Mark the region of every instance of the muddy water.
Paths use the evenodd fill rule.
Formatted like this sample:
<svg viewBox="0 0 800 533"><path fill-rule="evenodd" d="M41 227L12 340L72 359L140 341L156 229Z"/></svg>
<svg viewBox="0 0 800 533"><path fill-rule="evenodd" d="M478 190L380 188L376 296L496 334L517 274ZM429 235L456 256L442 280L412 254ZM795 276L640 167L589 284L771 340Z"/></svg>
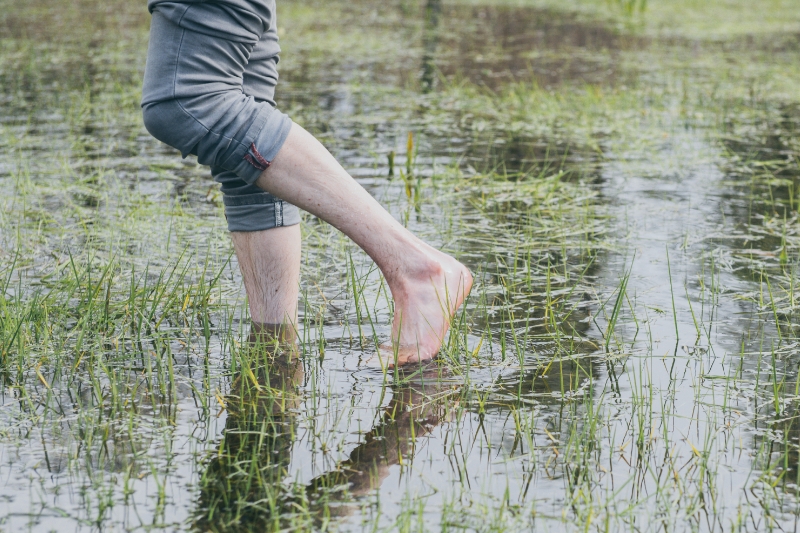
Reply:
<svg viewBox="0 0 800 533"><path fill-rule="evenodd" d="M302 316L302 362L278 362L258 380L286 393L243 403L242 377L230 374L232 355L247 333L239 311L219 315L204 354L174 343L177 391L150 399L136 414L138 433L121 424L103 434L80 409L93 403L90 389L76 382L51 383L62 414L46 421L47 408L31 409L12 390L3 401L2 515L9 530L165 529L258 530L310 523L346 530L470 528L515 530L638 529L756 530L771 525L795 527L794 487L775 484L766 473L777 460L792 480L797 477L796 426L791 401L776 407L769 393L776 378L794 386L797 361L791 326L776 327L763 274L779 274L782 239L764 220L793 220L795 170L783 164L775 174L785 180L765 187L743 170L742 160L770 162L797 156L798 114L790 105L760 135L717 138L708 129L659 118L662 142L646 149L598 134L599 150L566 144L556 136L508 135L500 125L469 129L458 115L431 122L416 100L457 78L494 89L527 80L559 91L592 83L608 89L637 81L640 71L622 66L625 55L653 44L559 11L430 2L420 7L350 4L342 8L347 24L375 9L378 24L392 25L407 45L391 56L339 56L331 63L312 55L285 59L281 103L327 142L349 170L402 221L431 242L459 255L481 279L467 314L470 322L458 365L432 364L388 377L366 364L376 339L388 339L389 304L377 270L358 253L350 265L329 230L309 219ZM51 257L88 240L67 228L102 221L126 202L175 206L170 212L145 211L122 246L132 264L170 264L170 237L195 249L225 248L218 204L205 171L148 139L133 115L113 118L117 106L130 106L136 95L101 101L117 80L135 77L147 18L107 11L96 41L78 61L52 62L19 75L4 71L3 128L28 143L1 160L3 186L22 191L19 158L35 182L62 183L40 148L49 145L71 169L70 187L28 210L21 234L36 238L32 264L46 271ZM389 180L385 155L394 150L402 167L407 131L417 131L416 173L426 178L454 165L468 176L478 171L533 172L554 161L574 174L603 214L603 234L590 242L586 254L535 244L525 267L539 274L550 264L563 264L563 278L536 276L523 284L513 273L528 197L507 192L490 211L478 209L475 198L436 201L446 193L430 185L420 206L412 206L398 177ZM61 85L81 87L101 113L54 114ZM546 302L563 295L574 307L555 334ZM241 298L241 282L233 264L223 274L223 298ZM125 48L115 49L109 42L120 17L136 29ZM26 16L5 18L4 39L23 39ZM59 230L40 231L49 210L72 212ZM92 233L102 250L117 250L119 234ZM65 14L62 29L97 7L88 2ZM238 524L207 512L212 507L241 510ZM199 409L197 388L226 409ZM142 369L116 374L120 383L135 383ZM3 222L4 246L11 244L14 225ZM375 325L363 335L360 317L368 312ZM566 274L585 277L575 292ZM627 274L625 298L616 298ZM364 287L355 304L353 284ZM97 177L110 170L120 181ZM313 514L328 504L326 519ZM224 265L224 250L213 260Z"/></svg>

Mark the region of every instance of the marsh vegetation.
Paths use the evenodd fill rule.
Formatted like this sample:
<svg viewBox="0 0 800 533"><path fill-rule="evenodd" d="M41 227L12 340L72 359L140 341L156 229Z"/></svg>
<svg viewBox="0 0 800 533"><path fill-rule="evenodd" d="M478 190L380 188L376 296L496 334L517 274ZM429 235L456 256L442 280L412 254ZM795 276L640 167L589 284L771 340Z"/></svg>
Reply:
<svg viewBox="0 0 800 533"><path fill-rule="evenodd" d="M303 221L304 255L297 343L250 328L240 275L225 228L220 195L207 170L149 137L141 123L138 102L150 18L141 2L78 0L57 6L45 0L0 0L0 479L0 530L7 531L437 531L795 531L800 517L800 238L800 9L796 1L460 0L278 1L283 52L278 105L325 143L351 173L404 224L471 267L477 282L438 359L426 365L386 371L365 363L387 338L392 311L387 288L369 258L333 229L309 215Z"/></svg>

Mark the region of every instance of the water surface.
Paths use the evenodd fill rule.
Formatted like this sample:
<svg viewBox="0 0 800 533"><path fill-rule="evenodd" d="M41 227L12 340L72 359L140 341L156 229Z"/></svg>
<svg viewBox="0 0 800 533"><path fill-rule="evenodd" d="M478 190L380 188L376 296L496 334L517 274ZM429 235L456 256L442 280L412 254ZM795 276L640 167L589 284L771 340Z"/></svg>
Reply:
<svg viewBox="0 0 800 533"><path fill-rule="evenodd" d="M281 5L282 66L279 105L322 139L355 177L410 229L463 260L476 274L477 284L437 362L386 374L364 363L388 336L392 309L379 272L365 256L326 224L306 216L299 353L273 357L274 346L250 346L241 280L224 228L220 196L206 170L148 137L136 108L149 20L143 6L85 0L56 11L47 2L2 3L0 154L0 274L3 281L0 434L0 517L8 530L447 530L795 530L798 462L796 307L798 135L798 49L790 34L764 35L761 27L711 40L655 35L614 7L603 17L553 7L489 2L335 2ZM408 163L408 132L413 132L412 161Z"/></svg>

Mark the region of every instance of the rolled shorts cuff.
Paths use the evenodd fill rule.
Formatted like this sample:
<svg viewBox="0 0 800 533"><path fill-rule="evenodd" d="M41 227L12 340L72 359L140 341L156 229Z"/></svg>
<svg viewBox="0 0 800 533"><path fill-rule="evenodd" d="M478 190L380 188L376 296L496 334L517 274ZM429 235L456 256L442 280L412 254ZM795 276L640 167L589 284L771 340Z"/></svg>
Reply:
<svg viewBox="0 0 800 533"><path fill-rule="evenodd" d="M229 232L250 232L266 230L284 226L300 224L300 213L298 208L292 204L279 199L268 193L251 194L232 196L224 196L223 199Z"/></svg>
<svg viewBox="0 0 800 533"><path fill-rule="evenodd" d="M233 154L230 161L226 166L230 169L249 185L254 185L262 172L268 168L285 142L292 127L292 120L285 114L265 104L265 110L253 124L245 137L245 141Z"/></svg>

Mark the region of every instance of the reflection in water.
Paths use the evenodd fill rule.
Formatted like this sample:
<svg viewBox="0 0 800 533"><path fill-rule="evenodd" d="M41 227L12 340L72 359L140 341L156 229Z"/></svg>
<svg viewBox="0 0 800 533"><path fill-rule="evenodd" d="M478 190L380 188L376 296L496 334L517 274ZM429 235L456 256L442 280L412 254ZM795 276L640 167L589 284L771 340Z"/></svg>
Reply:
<svg viewBox="0 0 800 533"><path fill-rule="evenodd" d="M253 327L249 340L240 352L239 369L230 393L223 401L228 415L223 438L200 480L200 512L194 525L200 530L248 530L254 524L278 523L281 514L289 510L290 492L284 483L289 465L296 424L296 410L301 400L298 388L302 383L304 374L293 330L272 326Z"/></svg>
<svg viewBox="0 0 800 533"><path fill-rule="evenodd" d="M798 371L796 304L795 290L798 266L795 257L797 242L797 193L800 182L800 166L797 159L800 128L800 105L792 103L777 105L775 112L761 118L753 124L734 114L726 120L725 127L731 132L722 139L726 161L722 164L729 179L727 187L720 189L719 196L723 214L731 220L736 231L716 239L720 246L727 246L735 256L733 275L742 282L764 287L775 298L769 306L760 305L755 310L773 319L768 326L757 324L743 329L757 341L748 346L753 354L742 360L744 371L758 376L753 402L753 448L758 451L756 465L791 493L796 493L800 479L800 410L796 398ZM758 336L753 333L757 326L768 331ZM789 393L790 399L780 399L780 395ZM771 331L776 324L779 330Z"/></svg>
<svg viewBox="0 0 800 533"><path fill-rule="evenodd" d="M396 384L391 386L392 397L380 420L359 445L334 470L315 478L304 488L287 481L298 426L297 415L303 401L301 386L304 380L304 368L298 352L294 332L285 328L264 325L254 328L241 354L240 365L231 392L224 400L228 416L223 438L201 477L199 509L194 525L200 531L249 531L254 526L266 530L269 523L278 530L302 510L302 517L320 523L332 517L345 517L361 508L351 503L353 498L363 496L378 488L393 466L412 463L419 437L427 435L448 417L450 402L455 392L451 384L443 383L443 371L435 361L400 372Z"/></svg>
<svg viewBox="0 0 800 533"><path fill-rule="evenodd" d="M443 382L443 370L436 361L430 361L421 366L405 370L406 375L400 374L400 381L392 387L392 398L380 421L364 438L364 442L351 452L347 460L339 464L337 469L314 479L309 486L310 493L321 496L331 494L330 490L346 485L351 496L362 496L377 488L389 474L390 467L413 461L416 448L416 439L426 435L447 419L455 392L452 386Z"/></svg>
<svg viewBox="0 0 800 533"><path fill-rule="evenodd" d="M449 5L443 10L437 61L437 67L447 79L460 76L480 85L497 88L508 82L533 79L543 87L557 86L567 82L610 84L625 81L625 75L619 67L617 54L620 50L647 45L644 39L620 33L605 25L582 20L575 14L529 7L501 5Z"/></svg>
<svg viewBox="0 0 800 533"><path fill-rule="evenodd" d="M764 450L760 467L763 471L772 473L774 478L781 481L781 486L791 492L796 492L800 484L800 411L796 402L789 403L784 411L772 416L777 419L773 422L768 422L764 425L769 429L754 437L754 448ZM754 425L758 429L759 425L757 420Z"/></svg>
<svg viewBox="0 0 800 533"><path fill-rule="evenodd" d="M421 83L423 92L427 92L433 89L435 81L436 73L435 56L439 41L439 24L442 7L441 0L427 0L425 8L423 43L422 70Z"/></svg>
<svg viewBox="0 0 800 533"><path fill-rule="evenodd" d="M800 181L800 166L797 159L798 141L800 130L800 105L781 105L776 115L763 119L754 129L749 125L735 124L739 119L733 119L726 126L731 129L744 128L745 135L734 135L723 138L722 143L730 160L725 170L732 177L737 178L730 187L722 189L719 194L724 199L725 215L732 217L745 228L748 224L762 225L764 219L777 215L781 218L791 218L797 210L797 192ZM748 235L741 248L752 248L756 242L762 251L772 252L782 244L778 235Z"/></svg>
<svg viewBox="0 0 800 533"><path fill-rule="evenodd" d="M586 346L576 346L575 348L584 348L588 353L584 355L577 351L572 354L544 361L534 369L526 369L517 376L507 376L497 381L494 391L497 395L497 401L493 402L499 407L508 406L507 397L512 397L516 402L520 399L532 400L536 399L546 405L551 404L559 406L563 399L578 390L589 382L602 376L602 372L597 367L590 356L591 351L597 351L596 347L587 344Z"/></svg>

